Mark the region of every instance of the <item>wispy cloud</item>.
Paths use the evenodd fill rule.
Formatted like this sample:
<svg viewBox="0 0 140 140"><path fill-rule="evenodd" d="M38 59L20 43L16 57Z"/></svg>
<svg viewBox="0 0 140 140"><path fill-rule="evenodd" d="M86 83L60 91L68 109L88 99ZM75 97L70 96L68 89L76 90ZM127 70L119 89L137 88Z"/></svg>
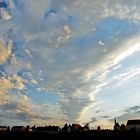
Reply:
<svg viewBox="0 0 140 140"><path fill-rule="evenodd" d="M134 80L134 78L138 78L138 77L140 74L140 68L138 67L134 68L130 70L129 70L126 72L121 74L116 77L115 75L114 80L118 80L119 83L115 86L121 86L127 83L127 82L131 82L130 81Z"/></svg>

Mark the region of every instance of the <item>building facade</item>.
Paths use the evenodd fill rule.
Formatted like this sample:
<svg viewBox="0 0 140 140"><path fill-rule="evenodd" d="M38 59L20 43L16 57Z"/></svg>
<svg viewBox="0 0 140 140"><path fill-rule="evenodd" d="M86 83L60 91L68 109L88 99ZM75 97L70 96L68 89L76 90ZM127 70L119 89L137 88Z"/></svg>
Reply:
<svg viewBox="0 0 140 140"><path fill-rule="evenodd" d="M140 120L139 119L137 120L128 120L126 125L126 129L129 130L133 130L140 131Z"/></svg>

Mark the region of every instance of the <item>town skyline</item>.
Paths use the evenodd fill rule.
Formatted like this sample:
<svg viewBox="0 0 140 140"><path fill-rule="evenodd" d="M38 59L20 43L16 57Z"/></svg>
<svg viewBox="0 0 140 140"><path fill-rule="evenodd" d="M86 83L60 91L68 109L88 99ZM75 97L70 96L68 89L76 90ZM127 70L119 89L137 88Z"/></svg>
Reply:
<svg viewBox="0 0 140 140"><path fill-rule="evenodd" d="M127 120L127 123L125 124L119 124L119 123L116 119L115 117L114 119L114 127L113 125L112 129L101 129L103 128L99 125L95 128L90 128L89 123L88 123L83 126L79 124L74 123L70 124L66 123L63 127L55 125L45 125L45 124L42 126L34 126L36 125L30 126L29 124L25 126L18 125L12 126L0 125L0 133L11 132L23 132L46 133L52 134L61 133L70 133L77 132L75 133L79 132L82 133L87 132L91 132L93 130L101 131L102 130L108 130L113 131L111 130L118 131L128 131L135 132L133 131L140 132L140 119L132 120Z"/></svg>

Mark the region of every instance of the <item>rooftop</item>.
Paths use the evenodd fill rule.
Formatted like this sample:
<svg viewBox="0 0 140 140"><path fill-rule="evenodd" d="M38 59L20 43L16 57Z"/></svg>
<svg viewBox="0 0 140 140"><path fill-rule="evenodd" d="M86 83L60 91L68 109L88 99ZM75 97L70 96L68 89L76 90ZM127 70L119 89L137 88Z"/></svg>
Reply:
<svg viewBox="0 0 140 140"><path fill-rule="evenodd" d="M136 119L138 120L128 120L126 125L140 125L140 119Z"/></svg>

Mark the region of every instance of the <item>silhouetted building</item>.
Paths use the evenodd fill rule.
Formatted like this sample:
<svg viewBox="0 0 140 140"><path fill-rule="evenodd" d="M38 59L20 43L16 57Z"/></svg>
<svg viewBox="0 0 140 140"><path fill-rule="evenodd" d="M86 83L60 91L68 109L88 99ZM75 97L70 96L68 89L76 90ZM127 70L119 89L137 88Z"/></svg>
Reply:
<svg viewBox="0 0 140 140"><path fill-rule="evenodd" d="M89 131L90 130L89 127L89 123L86 123L84 127L83 126L83 131Z"/></svg>
<svg viewBox="0 0 140 140"><path fill-rule="evenodd" d="M100 125L99 127L98 125L97 130L100 131L101 129Z"/></svg>
<svg viewBox="0 0 140 140"><path fill-rule="evenodd" d="M122 131L126 130L126 126L123 124L121 124L120 129Z"/></svg>
<svg viewBox="0 0 140 140"><path fill-rule="evenodd" d="M72 124L72 131L81 131L83 128L82 129L81 125L77 124Z"/></svg>
<svg viewBox="0 0 140 140"><path fill-rule="evenodd" d="M35 125L31 127L32 131L35 131L36 129Z"/></svg>
<svg viewBox="0 0 140 140"><path fill-rule="evenodd" d="M81 131L79 132L84 131L90 130L89 129L88 125L86 125L83 127L80 126L82 125L76 124L69 125L71 124L67 125L69 124L65 124L63 128L62 129L63 132L70 132Z"/></svg>
<svg viewBox="0 0 140 140"><path fill-rule="evenodd" d="M51 134L58 133L61 129L60 130L59 126L40 126L36 128L35 131L38 132L50 133Z"/></svg>
<svg viewBox="0 0 140 140"><path fill-rule="evenodd" d="M13 126L12 129L12 131L19 132L27 131L25 130L27 129L23 126Z"/></svg>
<svg viewBox="0 0 140 140"><path fill-rule="evenodd" d="M140 131L140 120L138 119L136 120L128 120L126 125L126 129L129 130L133 130Z"/></svg>
<svg viewBox="0 0 140 140"><path fill-rule="evenodd" d="M46 132L47 130L47 128L43 126L39 126L34 130L37 132Z"/></svg>
<svg viewBox="0 0 140 140"><path fill-rule="evenodd" d="M63 132L68 132L68 124L66 123L62 129ZM69 129L70 129L70 128L69 127Z"/></svg>
<svg viewBox="0 0 140 140"><path fill-rule="evenodd" d="M116 117L114 120L114 125L113 129L116 130L120 130L120 126L118 122L116 121Z"/></svg>
<svg viewBox="0 0 140 140"><path fill-rule="evenodd" d="M32 132L32 128L28 125L26 127L26 131L28 132Z"/></svg>
<svg viewBox="0 0 140 140"><path fill-rule="evenodd" d="M69 125L67 129L68 132L71 132L72 131L72 127L69 123Z"/></svg>
<svg viewBox="0 0 140 140"><path fill-rule="evenodd" d="M0 131L7 131L7 126L0 126Z"/></svg>

